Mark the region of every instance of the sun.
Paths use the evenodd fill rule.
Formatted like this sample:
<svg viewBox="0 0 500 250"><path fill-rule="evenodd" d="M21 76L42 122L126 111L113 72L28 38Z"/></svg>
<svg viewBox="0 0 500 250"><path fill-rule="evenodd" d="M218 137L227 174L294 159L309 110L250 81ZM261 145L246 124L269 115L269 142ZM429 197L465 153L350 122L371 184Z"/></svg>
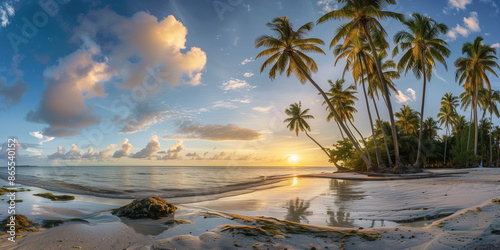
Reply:
<svg viewBox="0 0 500 250"><path fill-rule="evenodd" d="M293 164L294 164L298 162L299 160L298 156L293 154L291 154L290 156L289 154L288 161Z"/></svg>

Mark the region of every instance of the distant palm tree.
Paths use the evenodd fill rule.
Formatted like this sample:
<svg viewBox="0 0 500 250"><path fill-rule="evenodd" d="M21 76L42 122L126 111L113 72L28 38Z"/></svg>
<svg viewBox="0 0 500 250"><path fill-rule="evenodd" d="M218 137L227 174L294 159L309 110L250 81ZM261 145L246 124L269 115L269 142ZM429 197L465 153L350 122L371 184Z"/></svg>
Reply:
<svg viewBox="0 0 500 250"><path fill-rule="evenodd" d="M437 131L441 129L439 128L438 124L438 121L434 120L433 117L429 117L424 121L423 126L424 126L423 130L423 134L424 138L432 141L433 139L434 141L437 136Z"/></svg>
<svg viewBox="0 0 500 250"><path fill-rule="evenodd" d="M378 58L378 52L374 40L385 41L384 37L386 33L379 21L381 19L394 19L403 20L403 15L398 13L381 10L388 4L396 4L396 0L337 0L345 4L342 8L326 13L316 22L321 23L331 20L338 20L349 19L349 22L340 26L330 44L330 48L334 46L343 38L347 39L354 38L354 33L362 32L366 38L372 54L373 58ZM394 118L394 114L390 100L388 87L383 75L381 66L378 60L374 60L377 72L383 87L383 93L385 97L386 103L388 109L393 137L395 160L394 172L403 172L403 166L400 161L399 149ZM344 44L349 43L349 41L345 41Z"/></svg>
<svg viewBox="0 0 500 250"><path fill-rule="evenodd" d="M485 84L489 91L491 88L490 82L487 73L488 72L498 77L498 76L494 70L495 67L500 69L500 67L495 60L499 60L496 56L496 49L483 43L483 38L478 36L473 43L465 42L462 48L462 54L465 54L465 57L461 57L456 60L455 65L457 69L456 74L456 81L458 81L459 85L463 85L466 90L470 88L475 92L472 98L474 114L475 132L474 155L477 156L478 126L477 110L478 104L478 96L479 90L484 89Z"/></svg>
<svg viewBox="0 0 500 250"><path fill-rule="evenodd" d="M475 91L471 88L466 88L465 91L460 94L460 101L461 103L460 107L465 111L470 107L471 107L473 102L473 98ZM474 108L471 108L471 110L469 120L468 132L467 147L467 151L469 151L471 128L473 113ZM481 90L478 93L479 99L481 99L482 93L485 91Z"/></svg>
<svg viewBox="0 0 500 250"><path fill-rule="evenodd" d="M441 125L445 125L446 130L445 131L445 138L444 159L444 166L446 166L446 157L447 141L448 137L449 127L452 126L456 115L456 111L454 113L452 108L442 101L441 105L440 111L438 114L438 120Z"/></svg>
<svg viewBox="0 0 500 250"><path fill-rule="evenodd" d="M466 117L462 115L457 115L453 123L454 124L453 128L453 132L459 137L461 137L465 131L465 128L468 126L468 122L466 121Z"/></svg>
<svg viewBox="0 0 500 250"><path fill-rule="evenodd" d="M325 43L321 40L316 38L302 38L314 27L312 22L305 24L295 31L292 25L287 17L275 18L272 23L268 23L267 26L277 33L277 37L265 35L261 36L256 39L256 49L263 46L268 48L258 54L255 58L270 56L263 64L261 68L261 74L267 66L273 65L269 72L270 79L275 79L277 72L282 75L285 71L288 78L291 74L295 74L301 83L305 83L307 79L320 93L326 102L328 98L324 92L310 76L311 72L316 72L318 68L314 60L303 52L314 52L324 54L326 53L316 45L322 45ZM371 166L371 163L361 150L352 135L346 134L365 163L368 170ZM342 129L347 133L347 128L340 119L333 106L328 102L334 117L338 120Z"/></svg>
<svg viewBox="0 0 500 250"><path fill-rule="evenodd" d="M414 134L418 131L419 125L419 113L411 108L407 105L403 105L403 106L400 110L400 111L395 113L395 117L399 120L395 122L401 129L404 133L409 134Z"/></svg>
<svg viewBox="0 0 500 250"><path fill-rule="evenodd" d="M300 131L304 132L311 140L317 144L328 157L330 159L330 155L325 148L309 135L307 131L311 131L310 127L306 120L307 119L314 119L314 116L308 115L309 109L302 110L301 103L299 100L299 103L290 104L289 108L285 110L285 114L289 116L289 118L285 119L283 123L287 123L287 127L291 131L295 131L297 137ZM334 162L335 166L337 164Z"/></svg>
<svg viewBox="0 0 500 250"><path fill-rule="evenodd" d="M500 92L498 91L486 91L483 97L479 100L482 106L484 111L483 114L483 120L485 116L487 111L489 112L490 116L490 124L492 124L492 118L494 113L496 117L499 117L500 115L497 105L498 102L500 102ZM492 135L492 126L490 126L489 136L490 144L490 157L489 164L488 164L491 168L493 165L493 156Z"/></svg>
<svg viewBox="0 0 500 250"><path fill-rule="evenodd" d="M394 41L397 45L393 51L393 57L398 54L400 49L404 53L398 64L398 71L404 70L406 74L410 69L418 80L423 76L423 85L421 106L420 115L420 128L416 162L414 166L419 169L423 163L421 157L424 113L426 89L427 79L430 82L432 74L436 61L442 63L447 70L445 58L451 54L450 50L445 46L449 45L443 40L437 37L441 34L446 34L448 27L442 23L438 23L431 18L416 13L412 13L411 19L402 21L408 30L399 31L394 37Z"/></svg>

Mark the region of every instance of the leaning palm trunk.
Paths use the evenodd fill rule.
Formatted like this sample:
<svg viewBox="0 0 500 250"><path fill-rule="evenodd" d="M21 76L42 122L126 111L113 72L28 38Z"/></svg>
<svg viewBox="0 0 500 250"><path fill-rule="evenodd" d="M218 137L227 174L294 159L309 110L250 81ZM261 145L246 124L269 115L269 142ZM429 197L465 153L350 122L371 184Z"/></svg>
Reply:
<svg viewBox="0 0 500 250"><path fill-rule="evenodd" d="M332 112L332 113L339 123L339 124L346 133L349 139L350 139L354 146L356 150L366 164L367 170L371 170L372 166L372 164L364 154L356 143L356 142L352 136L348 132L347 134L347 129L345 125L340 119L338 115L333 106L324 92L315 82L305 70L298 64L296 59L294 55L292 53L291 57L297 67L306 77L309 81L320 93L329 106Z"/></svg>
<svg viewBox="0 0 500 250"><path fill-rule="evenodd" d="M341 134L342 139L345 140L345 138L343 134L343 132L338 122L336 120L336 123L338 127Z"/></svg>
<svg viewBox="0 0 500 250"><path fill-rule="evenodd" d="M474 152L474 156L478 155L477 154L477 150L478 134L478 125L477 114L477 110L478 92L478 87L476 86L474 101L474 112L475 130L475 135Z"/></svg>
<svg viewBox="0 0 500 250"><path fill-rule="evenodd" d="M492 126L493 128L492 120L492 111L490 111L490 133L489 137L490 143L490 157L489 164L488 162L489 167L493 167L493 161L492 159L493 155L492 138Z"/></svg>
<svg viewBox="0 0 500 250"><path fill-rule="evenodd" d="M417 157L416 161L414 165L415 168L421 168L422 162L422 157L421 157L423 133L424 109L425 105L426 85L427 81L426 77L425 66L425 56L423 52L422 53L422 65L423 85L423 89L421 105L420 120L419 138L418 142ZM446 165L446 161L445 159L445 163Z"/></svg>
<svg viewBox="0 0 500 250"><path fill-rule="evenodd" d="M365 100L366 105L368 113L372 135L374 142L375 149L378 166L380 168L385 168L385 166L381 156L380 151L377 144L377 139L375 135L371 112L369 105L369 103L366 91L365 81L361 78L362 83ZM360 57L359 57L360 61L361 70L361 74L363 77L363 64Z"/></svg>
<svg viewBox="0 0 500 250"><path fill-rule="evenodd" d="M471 108L471 112L469 121L468 132L467 148L467 153L469 150L470 139L471 131L471 125L473 110L473 108Z"/></svg>
<svg viewBox="0 0 500 250"><path fill-rule="evenodd" d="M446 126L446 132L444 136L444 147L443 162L444 162L443 166L446 167L446 148L448 145L448 126Z"/></svg>
<svg viewBox="0 0 500 250"><path fill-rule="evenodd" d="M403 172L403 167L400 161L399 148L398 144L397 133L394 119L394 115L391 102L390 103L389 91L381 69L380 62L374 59L376 67L381 83L383 87L383 94L385 97L385 101L388 108L389 115L391 126L393 140L394 148L395 159L395 163L394 172ZM378 58L377 52L371 37L370 31L365 23L363 26L364 33L367 38L372 54L375 59Z"/></svg>
<svg viewBox="0 0 500 250"><path fill-rule="evenodd" d="M306 130L304 130L304 131L306 135L307 136L321 148L323 152L327 155L330 160L331 158L333 165L334 163L335 167L337 167L338 170L340 166L333 160L331 156L324 147L320 144L308 134Z"/></svg>
<svg viewBox="0 0 500 250"><path fill-rule="evenodd" d="M350 119L348 119L351 125L355 130L361 138L361 142L362 141L367 153L368 160L371 162L372 162L370 153L365 139L359 130L358 130ZM352 134L352 130L351 132L349 128L349 130Z"/></svg>
<svg viewBox="0 0 500 250"><path fill-rule="evenodd" d="M374 98L372 98L372 99L376 113L379 125L382 131L384 142L387 154L388 162L390 166L393 166L392 160L390 154L389 148L387 142L385 131L382 124L378 110L378 108Z"/></svg>

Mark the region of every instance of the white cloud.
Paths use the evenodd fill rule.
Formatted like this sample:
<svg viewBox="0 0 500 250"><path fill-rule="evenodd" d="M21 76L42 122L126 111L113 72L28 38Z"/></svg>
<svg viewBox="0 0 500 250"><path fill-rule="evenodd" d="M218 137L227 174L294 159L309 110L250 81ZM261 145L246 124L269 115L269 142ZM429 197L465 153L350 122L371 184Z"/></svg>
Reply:
<svg viewBox="0 0 500 250"><path fill-rule="evenodd" d="M15 15L15 11L10 2L4 2L2 7L1 5L0 8L0 26L2 27L6 27L10 22L9 18L14 16Z"/></svg>
<svg viewBox="0 0 500 250"><path fill-rule="evenodd" d="M321 7L323 9L319 12L323 13L327 13L338 9L338 5L336 4L337 0L319 0L318 2L317 0L317 5Z"/></svg>
<svg viewBox="0 0 500 250"><path fill-rule="evenodd" d="M398 94L394 97L396 97L396 102L399 103L407 103L412 100L415 101L416 99L415 91L413 89L409 88L405 91L410 94L409 95L409 96L404 94L401 90L398 90Z"/></svg>
<svg viewBox="0 0 500 250"><path fill-rule="evenodd" d="M230 101L233 102L237 102L246 104L251 103L251 99L234 99Z"/></svg>
<svg viewBox="0 0 500 250"><path fill-rule="evenodd" d="M458 33L464 37L467 37L469 34L469 30L467 28L460 26L462 25L457 24L455 28L453 28L454 31Z"/></svg>
<svg viewBox="0 0 500 250"><path fill-rule="evenodd" d="M213 103L212 108L224 108L233 109L237 108L237 106L230 102L219 100L221 101L217 101Z"/></svg>
<svg viewBox="0 0 500 250"><path fill-rule="evenodd" d="M458 10L461 9L461 10L465 10L467 5L472 3L472 0L448 0L449 5Z"/></svg>
<svg viewBox="0 0 500 250"><path fill-rule="evenodd" d="M255 110L259 112L266 113L267 113L275 106L270 105L272 106L262 107L254 107L253 110Z"/></svg>
<svg viewBox="0 0 500 250"><path fill-rule="evenodd" d="M232 78L230 80L221 84L221 86L219 86L219 88L225 91L242 90L244 89L249 90L255 88L255 86L251 86L249 83L244 80Z"/></svg>
<svg viewBox="0 0 500 250"><path fill-rule="evenodd" d="M36 131L34 132L29 132L30 135L38 139L39 139L39 144L41 145L46 142L50 141L54 139L54 137L44 136L40 131Z"/></svg>
<svg viewBox="0 0 500 250"><path fill-rule="evenodd" d="M167 154L160 159L165 160L170 160L181 159L181 151L182 153L185 149L184 145L182 140L177 140L179 141L172 146L171 146L166 153Z"/></svg>
<svg viewBox="0 0 500 250"><path fill-rule="evenodd" d="M254 75L254 74L250 72L247 72L243 74L243 76L248 78Z"/></svg>
<svg viewBox="0 0 500 250"><path fill-rule="evenodd" d="M249 57L251 58L245 59L241 62L241 65L246 65L248 63L255 61L253 58L254 57Z"/></svg>
<svg viewBox="0 0 500 250"><path fill-rule="evenodd" d="M451 39L451 41L457 40L455 39L457 38L456 35L457 35L455 31L451 30L449 30L446 35Z"/></svg>
<svg viewBox="0 0 500 250"><path fill-rule="evenodd" d="M500 43L495 43L490 46L493 48L500 48Z"/></svg>
<svg viewBox="0 0 500 250"><path fill-rule="evenodd" d="M434 71L434 75L440 80L446 83L448 83L448 81L438 74L437 71Z"/></svg>
<svg viewBox="0 0 500 250"><path fill-rule="evenodd" d="M195 140L222 141L254 141L262 139L265 135L261 132L253 129L245 128L240 127L233 124L223 125L210 124L200 125L192 125L191 123L187 123L180 126L178 131L176 135L172 136L165 136L161 139L168 140L174 139Z"/></svg>
<svg viewBox="0 0 500 250"><path fill-rule="evenodd" d="M469 18L465 18L464 16L464 22L468 28L470 30L476 32L480 31L478 16L477 12L471 12L471 16Z"/></svg>
<svg viewBox="0 0 500 250"><path fill-rule="evenodd" d="M133 146L129 143L127 142L129 141L126 137L120 144L120 149L113 154L113 158L119 158L127 156L131 155L130 154L130 150Z"/></svg>
<svg viewBox="0 0 500 250"><path fill-rule="evenodd" d="M164 120L173 116L173 112L160 107L154 107L148 103L139 103L131 112L129 116L116 122L118 126L123 126L119 133L126 133L128 134L146 130L152 125L163 122Z"/></svg>
<svg viewBox="0 0 500 250"><path fill-rule="evenodd" d="M53 160L63 160L78 161L82 159L82 153L80 152L75 144L72 144L71 149L66 153L63 152L65 151L63 147L59 146L57 152L53 154L49 155L48 154L48 159Z"/></svg>
<svg viewBox="0 0 500 250"><path fill-rule="evenodd" d="M151 158L154 154L160 150L160 144L158 140L158 136L155 135L150 138L150 142L146 145L146 147L129 157L134 158Z"/></svg>

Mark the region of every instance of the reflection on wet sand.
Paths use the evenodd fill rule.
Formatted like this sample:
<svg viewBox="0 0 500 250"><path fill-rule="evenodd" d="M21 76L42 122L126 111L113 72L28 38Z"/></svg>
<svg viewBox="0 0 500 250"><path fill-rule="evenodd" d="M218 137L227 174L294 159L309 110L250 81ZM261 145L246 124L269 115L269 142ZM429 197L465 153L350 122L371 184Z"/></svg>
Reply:
<svg viewBox="0 0 500 250"><path fill-rule="evenodd" d="M354 181L332 179L330 181L330 190L333 191L329 194L334 197L334 201L335 207L327 206L327 213L329 217L327 222L329 226L344 227L355 227L355 219L351 217L350 211L350 207L353 201L362 199L367 195L364 195L364 191L357 191L353 182Z"/></svg>
<svg viewBox="0 0 500 250"><path fill-rule="evenodd" d="M134 230L137 233L143 235L151 235L153 236L158 235L162 233L168 229L169 227L165 226L163 222L169 220L174 219L174 215L169 215L166 219L162 219L161 222L157 220L147 219L140 219L136 220L125 218L120 218L123 223Z"/></svg>
<svg viewBox="0 0 500 250"><path fill-rule="evenodd" d="M313 214L310 210L309 212L308 210L310 206L310 202L305 200L298 197L296 199L292 199L288 201L286 206L287 210L287 213L285 217L285 220L287 220L299 223L304 223L308 225L309 221L306 217Z"/></svg>

